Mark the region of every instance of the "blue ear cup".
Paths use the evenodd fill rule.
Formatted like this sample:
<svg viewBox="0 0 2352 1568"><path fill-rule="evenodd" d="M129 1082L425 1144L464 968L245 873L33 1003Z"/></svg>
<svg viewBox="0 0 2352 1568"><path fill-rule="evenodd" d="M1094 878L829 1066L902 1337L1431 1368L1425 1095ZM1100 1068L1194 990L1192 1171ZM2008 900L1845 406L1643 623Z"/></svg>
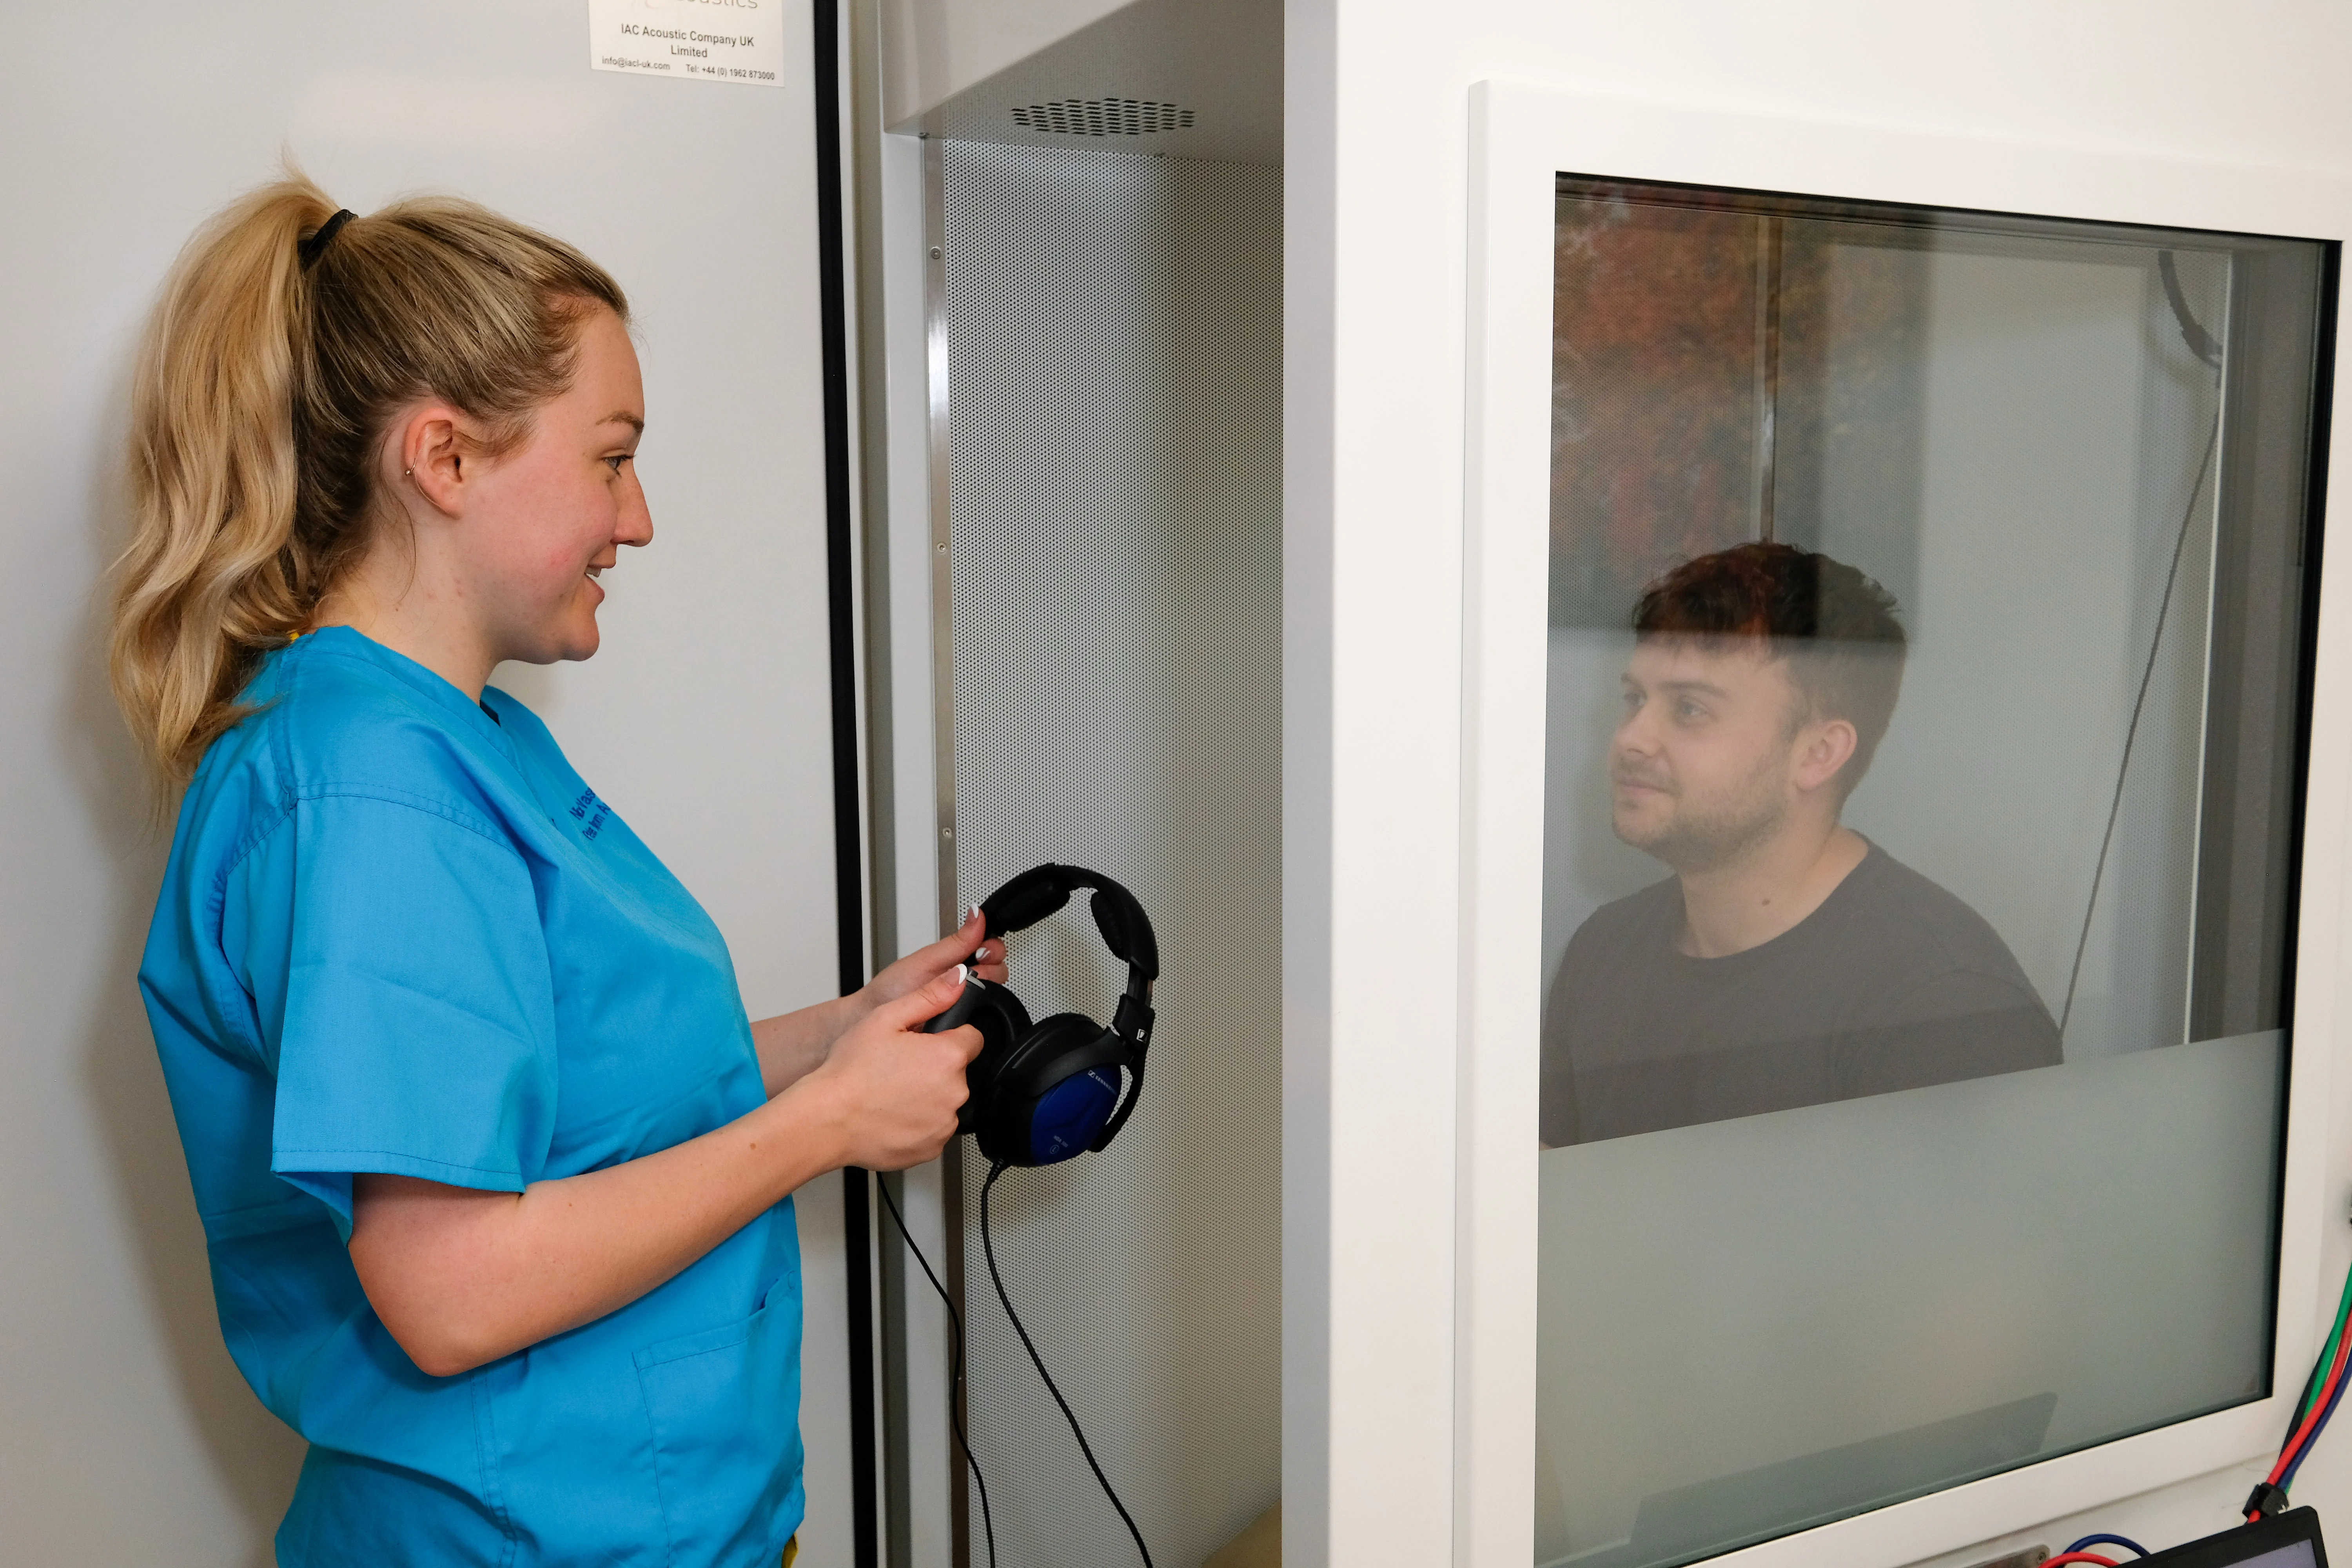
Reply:
<svg viewBox="0 0 2352 1568"><path fill-rule="evenodd" d="M975 1126L982 1154L994 1163L1026 1166L1056 1163L1105 1142L1103 1133L1116 1111L1123 1087L1122 1069L1134 1073L1133 1057L1126 1044L1081 1014L1065 1013L1040 1021L1015 1047L990 1082Z"/></svg>
<svg viewBox="0 0 2352 1568"><path fill-rule="evenodd" d="M1040 1165L1057 1163L1089 1149L1117 1106L1122 1087L1118 1073L1108 1067L1097 1067L1066 1079L1039 1099L1030 1120L1030 1163Z"/></svg>
<svg viewBox="0 0 2352 1568"><path fill-rule="evenodd" d="M959 1111L958 1132L977 1134L982 1153L993 1163L1027 1166L1057 1163L1096 1145L1118 1107L1123 1084L1119 1069L1129 1062L1125 1044L1080 1014L1061 1014L1033 1026L1023 1004L1007 987L969 978L956 1003L924 1026L921 1032L940 1033L968 1025L980 1029L983 1047L967 1068L968 1098Z"/></svg>

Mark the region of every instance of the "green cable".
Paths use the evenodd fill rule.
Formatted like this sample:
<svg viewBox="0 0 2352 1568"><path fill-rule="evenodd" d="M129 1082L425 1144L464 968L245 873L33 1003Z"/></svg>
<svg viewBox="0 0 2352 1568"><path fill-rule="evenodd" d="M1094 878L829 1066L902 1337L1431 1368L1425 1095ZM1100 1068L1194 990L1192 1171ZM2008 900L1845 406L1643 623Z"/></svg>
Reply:
<svg viewBox="0 0 2352 1568"><path fill-rule="evenodd" d="M2287 1425L2290 1436L2301 1426L2324 1380L2326 1370L2333 1361L2335 1348L2346 1331L2347 1319L2352 1319L2352 1272L2347 1272L2345 1288L2333 1327L2325 1340L2294 1414Z"/></svg>

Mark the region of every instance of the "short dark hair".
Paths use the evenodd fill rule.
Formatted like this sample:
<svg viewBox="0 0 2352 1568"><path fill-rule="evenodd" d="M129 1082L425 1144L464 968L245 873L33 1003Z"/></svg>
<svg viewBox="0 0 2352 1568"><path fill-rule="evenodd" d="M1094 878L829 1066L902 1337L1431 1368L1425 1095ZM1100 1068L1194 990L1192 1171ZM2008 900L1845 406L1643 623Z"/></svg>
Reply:
<svg viewBox="0 0 2352 1568"><path fill-rule="evenodd" d="M1769 658L1784 658L1801 707L1795 722L1820 718L1843 719L1856 730L1857 745L1838 780L1842 801L1862 780L1890 722L1899 693L1907 643L1893 595L1857 568L1786 543L1760 542L1746 543L1679 563L1646 587L1633 609L1633 627L1640 639L1762 637L1769 642Z"/></svg>

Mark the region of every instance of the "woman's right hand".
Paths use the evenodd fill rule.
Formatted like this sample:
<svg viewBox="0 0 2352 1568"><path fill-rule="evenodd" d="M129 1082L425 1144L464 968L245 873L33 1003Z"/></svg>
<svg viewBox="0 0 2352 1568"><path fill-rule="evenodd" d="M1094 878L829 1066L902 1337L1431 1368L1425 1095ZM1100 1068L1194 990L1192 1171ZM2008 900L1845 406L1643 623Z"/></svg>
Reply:
<svg viewBox="0 0 2352 1568"><path fill-rule="evenodd" d="M824 1065L803 1081L806 1088L830 1097L840 1123L842 1163L889 1172L935 1159L956 1130L957 1111L969 1095L963 1070L982 1047L981 1034L970 1025L937 1035L919 1032L923 1025L952 1005L961 992L964 966L958 965L906 995L879 1004L835 1042Z"/></svg>

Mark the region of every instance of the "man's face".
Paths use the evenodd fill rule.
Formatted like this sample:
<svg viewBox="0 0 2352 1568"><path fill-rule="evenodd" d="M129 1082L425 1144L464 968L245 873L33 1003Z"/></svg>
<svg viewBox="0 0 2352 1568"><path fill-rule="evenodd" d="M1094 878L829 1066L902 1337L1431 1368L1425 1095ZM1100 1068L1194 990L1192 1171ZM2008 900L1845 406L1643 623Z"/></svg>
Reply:
<svg viewBox="0 0 2352 1568"><path fill-rule="evenodd" d="M1783 660L1769 658L1760 639L1653 638L1638 643L1622 675L1624 711L1612 745L1611 769L1614 829L1621 838L1682 872L1704 872L1728 864L1776 835L1798 796L1799 701Z"/></svg>

